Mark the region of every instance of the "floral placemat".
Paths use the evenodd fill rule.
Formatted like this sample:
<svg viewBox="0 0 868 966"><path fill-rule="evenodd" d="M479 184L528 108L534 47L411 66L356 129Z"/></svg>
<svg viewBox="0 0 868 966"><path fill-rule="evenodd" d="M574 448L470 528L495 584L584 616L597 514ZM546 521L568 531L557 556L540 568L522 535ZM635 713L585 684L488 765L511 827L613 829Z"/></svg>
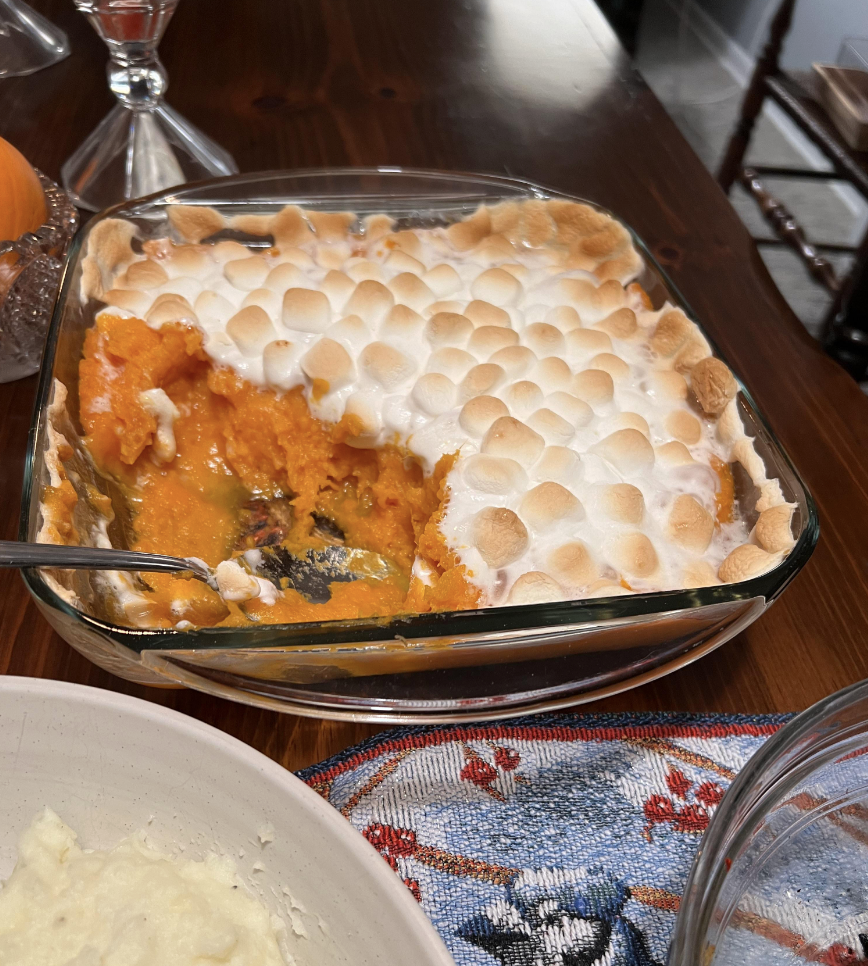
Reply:
<svg viewBox="0 0 868 966"><path fill-rule="evenodd" d="M534 716L503 723L393 729L299 774L373 844L420 902L460 966L655 966L664 963L675 915L696 848L726 788L746 761L789 717L668 714Z"/></svg>

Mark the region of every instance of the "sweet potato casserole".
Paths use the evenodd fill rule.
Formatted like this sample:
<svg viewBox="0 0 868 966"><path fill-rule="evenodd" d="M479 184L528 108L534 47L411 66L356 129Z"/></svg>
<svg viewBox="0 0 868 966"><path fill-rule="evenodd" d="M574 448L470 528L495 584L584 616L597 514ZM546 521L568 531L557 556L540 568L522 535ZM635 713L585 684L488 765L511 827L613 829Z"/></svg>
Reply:
<svg viewBox="0 0 868 966"><path fill-rule="evenodd" d="M295 554L334 541L374 551L395 565L390 577L334 583L329 601L314 604L285 582L278 588L250 578L248 592L229 600L200 583L159 574L104 575L118 620L129 625L179 628L353 618L600 597L737 582L774 568L792 548L792 510L746 435L736 408L736 380L685 313L669 304L655 309L636 279L643 264L621 224L586 205L561 200L529 200L482 207L461 222L407 230L386 217L285 208L276 215L227 218L213 208L170 206L172 237L141 241L132 221L106 219L91 231L83 266L82 297L98 307L81 360L78 404L88 454L97 472L119 488L131 513L133 549L201 558L213 566L258 546L280 544ZM42 504L41 541L105 543L105 528L78 525L63 436L53 431L52 485ZM752 507L734 497L733 468L752 481ZM57 384L55 408L64 407L63 385Z"/></svg>

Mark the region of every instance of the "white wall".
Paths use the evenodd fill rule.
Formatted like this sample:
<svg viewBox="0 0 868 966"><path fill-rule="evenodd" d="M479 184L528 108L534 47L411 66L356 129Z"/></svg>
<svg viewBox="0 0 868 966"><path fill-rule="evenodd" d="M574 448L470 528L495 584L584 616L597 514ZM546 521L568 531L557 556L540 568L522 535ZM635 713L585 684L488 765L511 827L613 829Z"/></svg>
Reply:
<svg viewBox="0 0 868 966"><path fill-rule="evenodd" d="M795 18L784 49L782 66L789 69L809 69L812 62L835 63L843 38L852 36L868 38L868 2L864 0L797 0ZM756 56L764 44L768 30L768 23L781 0L695 0L696 4L712 17L732 39L749 53Z"/></svg>

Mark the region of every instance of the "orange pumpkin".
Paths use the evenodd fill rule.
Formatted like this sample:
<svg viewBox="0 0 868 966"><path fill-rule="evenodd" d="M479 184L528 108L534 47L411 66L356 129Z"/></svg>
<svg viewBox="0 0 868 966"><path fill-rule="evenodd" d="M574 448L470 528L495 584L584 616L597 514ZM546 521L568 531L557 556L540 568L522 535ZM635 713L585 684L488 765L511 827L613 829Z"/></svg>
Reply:
<svg viewBox="0 0 868 966"><path fill-rule="evenodd" d="M0 240L14 240L26 232L34 231L46 221L47 211L43 189L34 169L18 150L0 137Z"/></svg>

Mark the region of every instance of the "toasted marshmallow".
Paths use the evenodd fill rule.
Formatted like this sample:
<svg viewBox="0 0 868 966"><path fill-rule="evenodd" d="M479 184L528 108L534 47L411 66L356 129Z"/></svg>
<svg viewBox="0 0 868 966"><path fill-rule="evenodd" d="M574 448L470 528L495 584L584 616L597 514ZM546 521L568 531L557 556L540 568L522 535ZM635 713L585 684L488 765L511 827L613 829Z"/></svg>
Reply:
<svg viewBox="0 0 868 966"><path fill-rule="evenodd" d="M545 404L548 409L556 413L576 428L581 428L589 424L594 417L593 411L587 403L571 393L562 391L555 391L545 397Z"/></svg>
<svg viewBox="0 0 868 966"><path fill-rule="evenodd" d="M709 357L696 364L690 371L690 385L702 409L710 415L719 415L735 397L738 389L736 381L726 365L716 358Z"/></svg>
<svg viewBox="0 0 868 966"><path fill-rule="evenodd" d="M224 274L227 279L235 288L248 291L262 287L270 271L269 263L262 256L254 256L227 262L223 268Z"/></svg>
<svg viewBox="0 0 868 966"><path fill-rule="evenodd" d="M245 297L240 308L245 308L251 305L255 305L261 308L272 318L277 318L281 312L281 299L276 293L267 288L261 288L252 291Z"/></svg>
<svg viewBox="0 0 868 966"><path fill-rule="evenodd" d="M460 290L463 286L462 280L453 267L447 264L441 263L422 275L422 280L435 295L439 299L447 298Z"/></svg>
<svg viewBox="0 0 868 966"><path fill-rule="evenodd" d="M396 302L390 290L381 283L374 280L364 280L359 283L343 310L348 314L359 315L369 326L376 327Z"/></svg>
<svg viewBox="0 0 868 966"><path fill-rule="evenodd" d="M664 465L675 466L690 464L695 462L689 451L685 445L678 441L673 441L657 447L655 451L657 459Z"/></svg>
<svg viewBox="0 0 868 966"><path fill-rule="evenodd" d="M636 429L623 429L611 434L592 447L592 451L614 466L619 473L626 476L633 476L648 472L654 463L655 456L653 448L646 437Z"/></svg>
<svg viewBox="0 0 868 966"><path fill-rule="evenodd" d="M430 318L425 329L425 336L434 349L443 346L463 347L467 344L473 331L473 323L463 315L453 313L441 312Z"/></svg>
<svg viewBox="0 0 868 966"><path fill-rule="evenodd" d="M242 355L249 358L261 356L264 349L267 344L277 339L277 334L268 315L261 307L253 305L240 310L226 323L226 332L236 344Z"/></svg>
<svg viewBox="0 0 868 966"><path fill-rule="evenodd" d="M550 554L548 560L548 568L553 578L573 592L577 591L587 586L598 577L598 569L590 552L586 545L580 541L571 541L561 545Z"/></svg>
<svg viewBox="0 0 868 966"><path fill-rule="evenodd" d="M572 424L548 408L543 407L534 412L527 420L527 425L542 436L547 444L556 445L567 445L575 434L575 430Z"/></svg>
<svg viewBox="0 0 868 966"><path fill-rule="evenodd" d="M289 329L307 332L318 333L324 332L331 322L331 306L327 297L323 292L299 288L291 288L286 291L283 297L282 314L282 321L284 326Z"/></svg>
<svg viewBox="0 0 868 966"><path fill-rule="evenodd" d="M477 276L471 285L470 289L473 299L485 301L501 307L513 304L522 290L522 286L514 276L499 268L492 268Z"/></svg>
<svg viewBox="0 0 868 966"><path fill-rule="evenodd" d="M684 376L677 372L669 370L658 370L652 373L653 388L655 393L663 399L675 401L682 401L688 398L688 387Z"/></svg>
<svg viewBox="0 0 868 966"><path fill-rule="evenodd" d="M519 515L534 531L545 531L566 519L579 520L583 518L584 512L581 502L567 489L557 482L550 481L541 483L526 493L519 506Z"/></svg>
<svg viewBox="0 0 868 966"><path fill-rule="evenodd" d="M434 351L428 358L428 372L438 372L448 376L454 382L460 382L464 377L477 363L476 358L467 351L452 347L444 347Z"/></svg>
<svg viewBox="0 0 868 966"><path fill-rule="evenodd" d="M487 301L475 299L469 303L464 311L465 316L476 326L492 326L511 327L511 320L509 315L505 310L494 305Z"/></svg>
<svg viewBox="0 0 868 966"><path fill-rule="evenodd" d="M325 384L327 391L333 391L351 383L355 375L355 367L352 359L345 348L340 343L323 336L302 356L300 364L303 371L312 380Z"/></svg>
<svg viewBox="0 0 868 966"><path fill-rule="evenodd" d="M573 378L569 387L572 394L583 400L594 409L601 407L612 401L614 394L614 383L611 375L603 370L591 368L578 372Z"/></svg>
<svg viewBox="0 0 868 966"><path fill-rule="evenodd" d="M765 551L775 554L790 550L795 544L791 530L791 522L794 511L794 505L783 503L769 508L760 513L755 528L755 535L759 544Z"/></svg>
<svg viewBox="0 0 868 966"><path fill-rule="evenodd" d="M575 329L581 328L582 322L578 313L574 307L564 305L553 307L546 312L543 321L547 324L551 325L558 329L565 334Z"/></svg>
<svg viewBox="0 0 868 966"><path fill-rule="evenodd" d="M528 531L519 517L510 509L498 507L487 507L478 512L472 524L472 541L485 563L494 568L504 567L520 558L527 549L529 542Z"/></svg>
<svg viewBox="0 0 868 966"><path fill-rule="evenodd" d="M167 282L169 277L164 267L158 262L151 259L131 263L124 276L118 279L119 284L123 279L124 285L119 286L123 288L146 290L155 288Z"/></svg>
<svg viewBox="0 0 868 966"><path fill-rule="evenodd" d="M714 532L714 520L710 513L693 497L685 493L676 498L669 513L668 528L669 535L674 542L697 554L705 553L710 543Z"/></svg>
<svg viewBox="0 0 868 966"><path fill-rule="evenodd" d="M488 395L502 383L505 377L504 369L497 365L492 363L478 364L470 369L459 385L459 395L462 400L467 400L480 395Z"/></svg>
<svg viewBox="0 0 868 966"><path fill-rule="evenodd" d="M582 464L579 455L572 449L562 446L555 445L546 447L538 461L532 467L531 476L534 480L558 482L568 487L577 485L582 477Z"/></svg>
<svg viewBox="0 0 868 966"><path fill-rule="evenodd" d="M624 307L617 310L595 324L595 328L604 332L613 338L628 339L634 336L637 330L636 314L632 309Z"/></svg>
<svg viewBox="0 0 868 966"><path fill-rule="evenodd" d="M477 454L467 458L463 463L462 470L464 479L470 487L479 492L502 495L523 491L527 489L528 483L527 474L520 464L514 460L481 454Z"/></svg>
<svg viewBox="0 0 868 966"><path fill-rule="evenodd" d="M394 392L411 379L417 368L416 363L398 350L384 342L372 342L363 349L359 357L360 368L373 380L389 392Z"/></svg>
<svg viewBox="0 0 868 966"><path fill-rule="evenodd" d="M492 423L484 435L481 447L483 453L515 459L526 468L531 467L543 452L545 441L542 436L520 421L510 416L501 416Z"/></svg>
<svg viewBox="0 0 868 966"><path fill-rule="evenodd" d="M543 392L536 383L526 380L522 380L511 384L502 391L502 398L509 408L510 412L515 414L522 419L539 408L543 401Z"/></svg>
<svg viewBox="0 0 868 966"><path fill-rule="evenodd" d="M263 286L282 296L289 288L309 288L308 280L305 274L295 265L287 262L279 264L270 270L264 280Z"/></svg>
<svg viewBox="0 0 868 966"><path fill-rule="evenodd" d="M448 376L438 372L432 372L421 376L415 383L412 394L413 399L423 412L431 416L437 416L447 412L455 406L458 395L458 390L455 384Z"/></svg>
<svg viewBox="0 0 868 966"><path fill-rule="evenodd" d="M298 371L298 362L302 352L302 347L287 340L276 340L266 344L263 350L263 359L264 375L268 385L279 390L286 391L302 383Z"/></svg>
<svg viewBox="0 0 868 966"><path fill-rule="evenodd" d="M566 357L574 366L585 366L594 356L604 352L611 352L613 347L610 337L607 333L593 329L572 329L565 335Z"/></svg>
<svg viewBox="0 0 868 966"><path fill-rule="evenodd" d="M353 280L340 270L330 270L320 284L320 290L327 296L333 312L341 312L354 291L356 286ZM293 287L305 287L296 283Z"/></svg>
<svg viewBox="0 0 868 966"><path fill-rule="evenodd" d="M660 356L668 358L674 356L678 350L693 332L693 326L681 310L671 310L664 313L659 320L649 341L650 347Z"/></svg>
<svg viewBox="0 0 868 966"><path fill-rule="evenodd" d="M426 323L423 317L408 306L401 304L396 304L388 313L379 327L379 336L385 341L416 346L423 337Z"/></svg>
<svg viewBox="0 0 868 966"><path fill-rule="evenodd" d="M614 382L623 382L629 378L630 374L630 367L619 357L611 353L600 353L592 358L589 363L589 370L601 370L608 373L612 378Z"/></svg>
<svg viewBox="0 0 868 966"><path fill-rule="evenodd" d="M539 360L530 370L529 377L549 391L561 391L569 389L573 375L567 363L561 358L551 356Z"/></svg>
<svg viewBox="0 0 868 966"><path fill-rule="evenodd" d="M698 419L685 410L674 410L666 418L665 425L666 431L675 439L689 446L697 444L701 440L702 429Z"/></svg>
<svg viewBox="0 0 868 966"><path fill-rule="evenodd" d="M507 347L499 350L490 357L489 361L502 367L509 378L519 379L528 373L537 362L537 357L531 350L524 346L517 345Z"/></svg>
<svg viewBox="0 0 868 966"><path fill-rule="evenodd" d="M642 493L638 488L630 484L621 483L607 486L601 497L601 507L608 517L621 523L638 525L642 522L645 512L645 505Z"/></svg>
<svg viewBox="0 0 868 966"><path fill-rule="evenodd" d="M134 290L111 289L102 296L102 301L108 305L117 307L141 317L147 313L153 301L150 295L140 291Z"/></svg>
<svg viewBox="0 0 868 966"><path fill-rule="evenodd" d="M523 334L523 342L540 357L556 356L561 358L566 351L566 344L563 333L556 327L543 322L527 326Z"/></svg>
<svg viewBox="0 0 868 966"><path fill-rule="evenodd" d="M721 564L718 571L719 579L725 583L734 583L750 579L766 572L776 566L780 561L782 555L770 553L753 544L744 544L734 549Z"/></svg>
<svg viewBox="0 0 868 966"><path fill-rule="evenodd" d="M422 262L405 252L400 250L393 250L385 262L385 267L394 272L399 273L411 273L415 275L420 276L424 274L426 270L425 266ZM434 293L439 296L440 293Z"/></svg>
<svg viewBox="0 0 868 966"><path fill-rule="evenodd" d="M496 352L504 348L517 345L519 341L519 335L515 330L507 328L494 326L482 326L475 329L471 335L468 344L468 350L479 358L487 359Z"/></svg>
<svg viewBox="0 0 868 966"><path fill-rule="evenodd" d="M507 602L514 605L548 603L564 599L564 588L548 575L538 571L529 571L517 578L509 592Z"/></svg>
<svg viewBox="0 0 868 966"><path fill-rule="evenodd" d="M509 410L502 400L492 396L483 395L470 399L463 407L459 416L459 423L462 429L472 437L481 437L485 436L494 423L500 419L509 416ZM501 455L509 456L508 452Z"/></svg>
<svg viewBox="0 0 868 966"><path fill-rule="evenodd" d="M417 311L421 311L436 300L436 296L419 276L408 271L398 275L387 284L395 299L396 303L405 305Z"/></svg>
<svg viewBox="0 0 868 966"><path fill-rule="evenodd" d="M650 578L659 567L659 559L653 544L645 534L639 531L633 531L621 535L615 538L613 549L613 559L627 575L643 578Z"/></svg>

